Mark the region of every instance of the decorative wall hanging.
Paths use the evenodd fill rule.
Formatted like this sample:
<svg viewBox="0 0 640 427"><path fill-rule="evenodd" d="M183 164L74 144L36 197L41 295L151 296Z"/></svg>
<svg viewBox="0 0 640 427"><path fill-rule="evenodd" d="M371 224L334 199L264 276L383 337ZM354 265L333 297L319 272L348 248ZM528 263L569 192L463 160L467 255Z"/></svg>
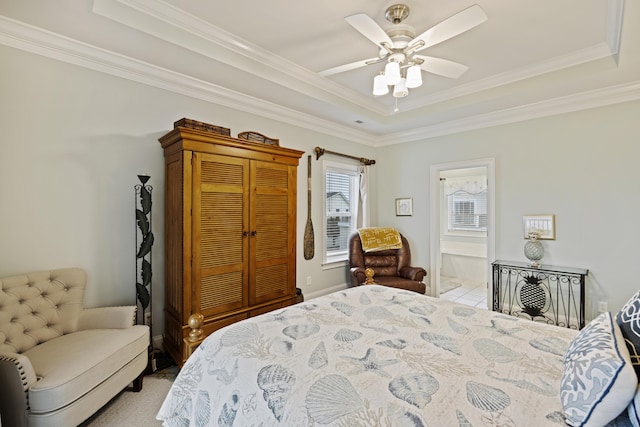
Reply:
<svg viewBox="0 0 640 427"><path fill-rule="evenodd" d="M137 309L136 314L136 323L148 325L152 336L152 289L151 285L152 273L152 248L154 241L154 237L152 231L152 217L151 213L152 203L152 193L153 187L146 184L151 177L147 175L138 175L141 184L135 185L135 206L137 227L136 232L136 302ZM156 367L155 356L151 342L149 348L149 357L147 369L154 373Z"/></svg>
<svg viewBox="0 0 640 427"><path fill-rule="evenodd" d="M304 257L307 261L314 257L314 249L315 245L314 240L314 231L311 216L311 176L312 156L308 154L308 163L307 167L308 177L308 213L306 225L305 227L303 243L304 247Z"/></svg>
<svg viewBox="0 0 640 427"><path fill-rule="evenodd" d="M531 232L538 233L537 240L555 240L555 216L552 214L545 214L543 215L527 215L523 216L524 239L528 239Z"/></svg>
<svg viewBox="0 0 640 427"><path fill-rule="evenodd" d="M152 203L152 186L146 184L150 178L148 175L138 175L141 184L135 185L135 189L136 199L135 198L137 228L136 233L136 282L137 316L136 320L138 324L146 324L151 328L152 323L151 302L152 291L151 289L152 267L152 249L154 238L151 227L152 223L151 211ZM149 311L147 316L147 308Z"/></svg>
<svg viewBox="0 0 640 427"><path fill-rule="evenodd" d="M412 202L412 198L398 198L394 201L396 201L396 216L412 216L413 212Z"/></svg>

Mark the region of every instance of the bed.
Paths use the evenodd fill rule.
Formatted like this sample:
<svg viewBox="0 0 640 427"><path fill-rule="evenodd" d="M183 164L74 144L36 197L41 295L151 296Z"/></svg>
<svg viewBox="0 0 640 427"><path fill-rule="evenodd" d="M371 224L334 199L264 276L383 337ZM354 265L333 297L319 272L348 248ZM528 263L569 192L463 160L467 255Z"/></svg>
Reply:
<svg viewBox="0 0 640 427"><path fill-rule="evenodd" d="M462 305L376 284L351 288L230 325L208 336L181 369L157 416L165 426L270 426L521 426L563 426L568 413L575 425L604 425L603 419L620 414L609 426L631 425L626 408L633 405L637 380L619 333L614 330L615 318L611 315L596 326L590 324L580 332ZM591 354L592 349L620 355L620 363L612 363L605 369L585 373L584 354ZM611 329L612 349L593 341L595 335L602 341L607 328ZM584 405L583 396L596 394L601 388L604 392L596 396L596 408ZM585 338L577 339L588 329L600 328ZM566 353L576 353L577 360L570 361ZM605 402L608 406L603 418L600 413ZM570 406L577 401L581 402L577 409ZM576 370L566 368L571 362Z"/></svg>

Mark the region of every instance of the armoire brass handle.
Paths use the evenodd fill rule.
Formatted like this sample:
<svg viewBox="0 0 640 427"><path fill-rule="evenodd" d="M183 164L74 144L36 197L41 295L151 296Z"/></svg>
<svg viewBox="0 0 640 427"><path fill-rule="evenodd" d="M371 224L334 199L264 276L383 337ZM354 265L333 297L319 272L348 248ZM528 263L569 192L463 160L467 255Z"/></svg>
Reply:
<svg viewBox="0 0 640 427"><path fill-rule="evenodd" d="M249 232L247 231L243 231L242 235L243 237L247 237L249 234Z"/></svg>
<svg viewBox="0 0 640 427"><path fill-rule="evenodd" d="M257 235L257 230L256 232L255 230L251 232L251 236L254 237Z"/></svg>

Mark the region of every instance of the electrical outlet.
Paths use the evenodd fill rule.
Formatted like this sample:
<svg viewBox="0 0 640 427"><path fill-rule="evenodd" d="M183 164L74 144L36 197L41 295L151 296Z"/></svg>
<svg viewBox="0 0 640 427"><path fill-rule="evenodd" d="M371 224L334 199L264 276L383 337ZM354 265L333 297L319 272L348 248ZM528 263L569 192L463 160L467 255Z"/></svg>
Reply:
<svg viewBox="0 0 640 427"><path fill-rule="evenodd" d="M312 281L312 280L311 276L307 276L306 284L309 285L311 285Z"/></svg>
<svg viewBox="0 0 640 427"><path fill-rule="evenodd" d="M598 311L599 313L603 313L608 311L608 305L606 301L599 301L598 304Z"/></svg>

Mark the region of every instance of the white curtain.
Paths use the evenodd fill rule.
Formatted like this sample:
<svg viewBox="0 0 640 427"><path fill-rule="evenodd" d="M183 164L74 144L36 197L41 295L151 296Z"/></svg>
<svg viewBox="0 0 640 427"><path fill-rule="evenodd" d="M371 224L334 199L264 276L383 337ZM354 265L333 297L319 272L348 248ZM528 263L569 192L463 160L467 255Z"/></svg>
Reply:
<svg viewBox="0 0 640 427"><path fill-rule="evenodd" d="M359 176L359 185L358 212L356 226L359 228L368 227L370 224L370 209L368 197L369 185L369 166L364 165L360 167Z"/></svg>

